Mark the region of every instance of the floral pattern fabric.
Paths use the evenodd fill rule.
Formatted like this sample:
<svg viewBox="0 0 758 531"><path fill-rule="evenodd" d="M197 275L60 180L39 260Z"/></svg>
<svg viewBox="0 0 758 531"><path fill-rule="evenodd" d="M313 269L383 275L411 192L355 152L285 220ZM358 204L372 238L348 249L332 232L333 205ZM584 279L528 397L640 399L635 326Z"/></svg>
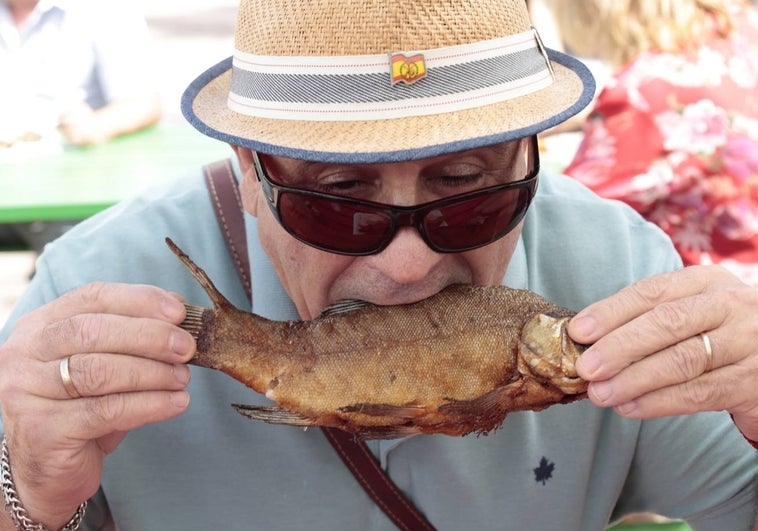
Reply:
<svg viewBox="0 0 758 531"><path fill-rule="evenodd" d="M602 196L624 201L668 233L686 264L720 263L751 283L758 285L758 12L751 10L738 15L739 28L730 39L715 39L688 54L645 53L616 73L599 95L595 106L585 125L583 140L565 173L579 180Z"/></svg>

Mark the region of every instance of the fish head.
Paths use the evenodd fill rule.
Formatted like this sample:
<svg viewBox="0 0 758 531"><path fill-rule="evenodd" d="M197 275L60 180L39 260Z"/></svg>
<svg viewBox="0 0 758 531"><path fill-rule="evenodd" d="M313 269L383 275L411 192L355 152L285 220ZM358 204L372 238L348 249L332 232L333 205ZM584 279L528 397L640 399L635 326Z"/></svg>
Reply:
<svg viewBox="0 0 758 531"><path fill-rule="evenodd" d="M550 383L568 394L576 394L585 392L587 388L587 382L580 378L576 372L575 363L587 347L573 341L568 334L567 327L570 317L566 316L555 316L544 313L540 313L530 318L522 328L518 346L519 370L523 374L532 376L546 383Z"/></svg>

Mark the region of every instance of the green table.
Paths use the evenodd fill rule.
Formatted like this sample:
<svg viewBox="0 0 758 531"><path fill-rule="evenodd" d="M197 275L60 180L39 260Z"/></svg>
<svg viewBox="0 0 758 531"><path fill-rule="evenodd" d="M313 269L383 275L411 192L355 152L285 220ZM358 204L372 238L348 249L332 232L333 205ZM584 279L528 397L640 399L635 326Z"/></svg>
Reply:
<svg viewBox="0 0 758 531"><path fill-rule="evenodd" d="M143 131L118 138L104 145L85 148L66 148L62 154L51 155L23 161L0 164L0 223L23 223L37 221L59 221L84 219L130 196L151 183L178 176L205 163L229 156L233 153L226 144L206 137L187 124L162 124Z"/></svg>

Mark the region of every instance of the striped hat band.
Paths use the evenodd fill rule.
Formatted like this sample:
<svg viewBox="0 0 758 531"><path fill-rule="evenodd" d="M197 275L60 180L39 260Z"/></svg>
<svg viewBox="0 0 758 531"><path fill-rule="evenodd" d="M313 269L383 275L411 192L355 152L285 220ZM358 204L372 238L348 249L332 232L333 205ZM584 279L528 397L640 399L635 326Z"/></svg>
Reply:
<svg viewBox="0 0 758 531"><path fill-rule="evenodd" d="M256 55L234 50L231 85L227 103L230 109L243 115L267 118L310 121L376 120L426 115L457 111L501 102L541 90L549 86L554 80L552 69L537 32L533 29L515 35L467 44L434 49L386 54L343 56L274 56Z"/></svg>

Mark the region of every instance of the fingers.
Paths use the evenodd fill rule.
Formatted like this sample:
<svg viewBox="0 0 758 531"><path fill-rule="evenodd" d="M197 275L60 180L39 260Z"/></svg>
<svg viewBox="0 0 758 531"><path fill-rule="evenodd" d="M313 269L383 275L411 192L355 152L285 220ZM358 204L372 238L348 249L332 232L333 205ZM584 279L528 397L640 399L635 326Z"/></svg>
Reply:
<svg viewBox="0 0 758 531"><path fill-rule="evenodd" d="M623 415L641 418L715 410L725 410L742 415L746 426L758 412L758 387L745 385L758 377L758 350L755 346L758 335L758 321L754 317L758 308L758 290L744 284L717 265L690 268L645 279L579 312L569 325L569 334L577 341L591 344L575 365L579 375L590 382L588 396L596 405L614 408Z"/></svg>
<svg viewBox="0 0 758 531"><path fill-rule="evenodd" d="M46 353L48 358L61 358L70 353L110 352L138 356L148 353L151 357L168 362L186 361L187 357L193 353L194 341L190 333L166 321L107 314L80 314L52 323L46 327L40 336L37 348Z"/></svg>
<svg viewBox="0 0 758 531"><path fill-rule="evenodd" d="M189 370L179 364L186 362L194 353L195 343L191 335L175 325L185 316L184 306L176 296L158 288L144 285L94 283L75 290L20 319L12 335L0 349L0 392L4 405L18 396L37 396L60 400L77 396L102 396L106 394L141 391L176 391L184 388L189 380ZM68 377L61 362L67 359ZM66 379L70 385L66 392Z"/></svg>
<svg viewBox="0 0 758 531"><path fill-rule="evenodd" d="M79 402L88 398L145 392L163 392L170 393L184 390L190 381L190 369L184 364L169 364L149 359L125 355L105 354L77 354L68 358L68 373L71 385L80 397L76 399L66 390L61 371L61 360L49 361L37 366L42 370L17 371L12 378L0 378L4 409L8 411L20 410L29 415L31 399L42 399L48 403L39 407L46 412L57 411L61 403L51 404L50 400L70 402Z"/></svg>
<svg viewBox="0 0 758 531"><path fill-rule="evenodd" d="M666 416L691 414L703 411L718 411L730 409L734 403L733 396L741 396L747 401L751 398L755 402L755 385L745 380L743 371L739 367L729 366L704 374L697 378L680 383L659 388L615 406L615 410L621 415L631 418L648 418Z"/></svg>
<svg viewBox="0 0 758 531"><path fill-rule="evenodd" d="M110 352L150 357L170 363L186 361L194 351L194 341L190 334L176 326L185 318L185 307L177 296L153 286L118 284L93 283L71 291L54 301L19 319L13 335L6 344L6 348L19 350L25 357L46 360L60 359L76 353Z"/></svg>
<svg viewBox="0 0 758 531"><path fill-rule="evenodd" d="M752 437L758 437L758 388L754 385L758 377L758 362L755 355L741 357L738 361L731 363L724 361L732 357L726 353L734 346L733 338L716 330L708 336L713 356L708 356L704 339L699 335L649 356L623 370L613 377L590 383L587 396L597 405L604 407L614 407L619 414L634 418L648 418L664 416L689 414L701 411L715 411L726 410L733 413L743 433L753 433Z"/></svg>
<svg viewBox="0 0 758 531"><path fill-rule="evenodd" d="M620 371L648 356L667 349L701 333L708 333L713 341L715 330L731 347L720 351L721 365L733 363L753 352L754 339L758 334L758 326L748 316L754 314L758 304L758 291L742 283L716 265L690 268L649 278L623 289L616 294L585 308L569 324L569 333L576 341L592 345L578 361L577 370L582 378L593 381L611 378Z"/></svg>
<svg viewBox="0 0 758 531"><path fill-rule="evenodd" d="M589 380L597 380L609 378L633 364L641 361L652 353L667 352L664 362L670 361L673 354L698 351L702 357L703 347L698 335L704 332L708 333L717 328L725 319L724 314L719 308L729 306L715 301L722 295L709 295L699 294L656 305L630 321L622 323L595 341L593 345L581 356L577 363L577 370L582 377ZM686 349L682 342L694 337L698 338L688 344L700 343L698 348ZM709 311L703 312L693 311L693 308L709 307ZM686 361L689 356L681 355L679 360ZM602 316L599 320L604 323Z"/></svg>
<svg viewBox="0 0 758 531"><path fill-rule="evenodd" d="M185 318L185 309L180 297L155 287L142 285L94 283L73 290L18 320L12 334L0 347L0 399L3 424L13 454L16 485L25 490L26 502L49 511L68 511L86 499L99 484L103 457L115 449L128 431L146 424L168 420L186 411L190 399L185 389L190 379L189 369L182 364L193 355L195 344L191 335L177 326ZM62 370L62 360L68 360L67 371ZM50 504L49 500L59 500L59 507ZM69 392L64 384L64 379L70 380Z"/></svg>
<svg viewBox="0 0 758 531"><path fill-rule="evenodd" d="M633 363L613 377L591 383L588 393L593 402L604 407L626 404L637 398L660 389L672 388L699 379L707 373L722 366L716 355L717 350L715 340L710 341L713 353L711 357L707 356L703 339L698 335L664 349Z"/></svg>
<svg viewBox="0 0 758 531"><path fill-rule="evenodd" d="M684 322L691 324L690 318L708 319L711 324L717 322L723 315L691 313L692 302L688 298L709 292L715 293L715 288L724 283L734 279L718 266L700 267L696 266L644 279L624 288L613 296L593 304L578 313L570 324L569 332L576 341L587 343L593 343L608 333L633 319L659 307L657 319L665 326L668 321L672 327ZM700 329L710 328L700 322Z"/></svg>
<svg viewBox="0 0 758 531"><path fill-rule="evenodd" d="M129 392L56 401L55 406L51 408L49 399L27 396L23 403L12 402L9 407L13 410L16 419L23 415L23 429L18 422L10 422L6 432L13 432L17 439L21 431L26 448L53 444L60 445L62 441L68 441L67 446L77 447L90 441L104 438L109 441L103 449L105 454L111 452L129 430L148 424L159 422L173 418L185 412L189 405L190 397L186 390L178 391L155 391Z"/></svg>
<svg viewBox="0 0 758 531"><path fill-rule="evenodd" d="M51 303L42 307L39 311L39 315L52 322L62 320L74 315L90 313L105 313L126 316L158 319L177 324L184 320L185 312L181 297L154 286L95 282L74 289L66 293Z"/></svg>
<svg viewBox="0 0 758 531"><path fill-rule="evenodd" d="M190 370L186 365L161 363L153 360L123 355L77 354L68 358L68 372L71 384L81 397L93 397L128 392L154 390L183 390L190 381ZM45 381L60 383L45 396L57 399L68 399L72 398L65 388L60 373L60 362L55 361L47 363L51 373Z"/></svg>
<svg viewBox="0 0 758 531"><path fill-rule="evenodd" d="M68 401L64 404L70 421L59 426L60 432L68 437L83 440L105 437L115 433L127 432L143 425L165 421L180 415L188 408L190 399L188 393L184 391L163 392L159 391L147 391L143 392L120 393Z"/></svg>

